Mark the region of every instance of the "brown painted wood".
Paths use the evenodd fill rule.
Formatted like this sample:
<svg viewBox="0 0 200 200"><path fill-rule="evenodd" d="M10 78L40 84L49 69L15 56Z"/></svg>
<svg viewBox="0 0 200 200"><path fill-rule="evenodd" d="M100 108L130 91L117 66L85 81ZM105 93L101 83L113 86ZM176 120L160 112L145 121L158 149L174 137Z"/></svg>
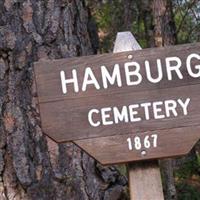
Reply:
<svg viewBox="0 0 200 200"><path fill-rule="evenodd" d="M44 103L68 100L72 101L78 99L81 103L81 99L86 98L100 98L103 96L121 94L135 93L137 92L155 90L178 87L181 86L199 84L200 80L199 78L193 78L189 76L185 66L186 58L189 54L194 53L200 54L200 42L195 44L179 45L170 47L156 48L146 49L137 51L121 52L123 53L105 54L79 57L55 60L42 60L34 64L36 79L37 88L39 103ZM113 67L116 63L120 65L121 76L122 80L122 87L120 88L115 84L111 86L107 89L96 90L93 86L89 87L87 91L83 92L75 93L73 90L72 84L68 86L69 91L66 95L62 94L60 76L60 71L63 70L68 74L69 74L67 78L72 78L71 71L76 68L80 88L81 88L83 80L85 68L87 67L91 67L102 89L102 80L100 68L103 65L107 67L110 72L112 72ZM140 72L143 77L142 83L136 86L127 86L125 80L124 63L132 61L137 62L141 65L141 72ZM176 74L173 75L173 80L169 81L167 79L165 63L165 58L172 56L178 56L182 60L182 64L181 71L183 75L184 79L178 79ZM160 58L162 62L163 74L163 80L157 84L153 84L148 81L146 77L146 73L144 65L145 60L149 60L151 64L152 75L156 78L157 74L156 59ZM192 65L198 65L199 63L198 59L193 59ZM128 55L132 55L133 59L128 59Z"/></svg>
<svg viewBox="0 0 200 200"><path fill-rule="evenodd" d="M174 87L176 88L149 91L126 94L126 96L123 94L110 95L96 98L96 97L91 98L75 99L73 101L69 100L45 103L40 104L40 110L42 121L43 129L45 133L54 139L59 142L96 137L101 137L124 134L137 133L147 131L153 131L163 129L168 129L182 127L196 126L200 125L200 93L198 93L200 86L198 85L190 85L192 86ZM145 120L144 112L143 108L135 109L138 110L138 114L143 120L139 122L122 123L104 126L102 125L98 127L91 127L88 122L87 117L89 110L93 108L99 109L106 107L112 107L116 106L120 108L125 105L139 104L145 102L164 101L169 99L176 100L180 98L185 100L188 96L191 100L188 110L188 115L184 116L182 112L178 107L177 111L180 116L174 117L175 116L163 119L154 119L151 108L150 112L151 120ZM101 120L99 113L97 120ZM160 113L165 115L164 110ZM161 106L162 110L165 106ZM112 116L109 120L113 120Z"/></svg>
<svg viewBox="0 0 200 200"><path fill-rule="evenodd" d="M198 93L200 86L200 79L188 76L185 64L185 60L188 55L192 53L199 53L200 44L181 45L173 47L150 49L132 52L132 51L123 53L111 54L65 59L53 61L45 60L35 64L35 69L37 88L39 99L40 111L43 131L49 136L58 142L62 142L90 138L129 134L133 134L148 131L156 131L184 127L192 127L200 125L200 94ZM183 116L180 109L177 110L180 116L157 120L152 118L152 108L150 111L151 119L147 121L143 120L135 123L122 123L105 126L91 127L88 121L87 117L89 110L93 108L100 109L106 107L116 107L121 108L128 105L137 104L148 102L163 101L170 99L175 100L181 98L186 99L187 97L191 98L189 109L189 115ZM79 84L83 81L84 69L89 66L93 69L98 81L101 85L100 68L101 65L105 65L111 70L115 63L119 63L121 71L123 87L119 88L114 85L106 89L95 90L92 86L85 92L74 93L71 86L67 95L62 94L59 72L62 70L69 74L73 68L77 69ZM154 65L156 58L160 58L163 62L165 57L176 56L180 57L183 63L181 70L184 77L181 81L176 75L172 81L167 81L166 72L164 71L164 78L160 83L156 84L149 83L145 77L145 73L143 64L145 60L149 60ZM141 73L145 80L138 86L126 86L123 68L124 63L129 61L127 55L133 55L132 60L136 61L141 64ZM144 120L144 113L143 109L138 109L139 115ZM193 59L193 64L198 64L197 59ZM153 67L153 74L156 74L155 68ZM163 71L165 68L163 63L163 65ZM100 119L98 115L97 120Z"/></svg>
<svg viewBox="0 0 200 200"><path fill-rule="evenodd" d="M186 155L192 148L198 140L200 135L200 126L197 127L179 128L163 130L138 133L139 134L133 134L113 136L97 138L93 138L85 140L80 140L76 141L76 144L83 148L86 152L92 156L101 163L105 165L113 164L126 163L134 161L139 161L143 160L156 159ZM139 136L142 140L147 135L155 134L158 133L158 146L155 148L151 146L149 149L145 148L143 144L141 150L132 149L134 150L129 150L128 145L127 138L131 138L133 140L135 136ZM147 151L145 155L142 154L143 151ZM152 144L152 137L150 140Z"/></svg>

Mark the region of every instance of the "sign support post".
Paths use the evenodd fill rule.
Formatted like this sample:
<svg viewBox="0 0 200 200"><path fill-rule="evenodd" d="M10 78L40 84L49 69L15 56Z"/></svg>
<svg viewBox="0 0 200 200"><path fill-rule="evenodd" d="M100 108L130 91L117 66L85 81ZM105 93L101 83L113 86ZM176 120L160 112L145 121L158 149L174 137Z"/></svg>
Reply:
<svg viewBox="0 0 200 200"><path fill-rule="evenodd" d="M129 187L131 200L164 200L161 178L159 165L157 160L153 160L155 161L148 161L133 163L128 164L129 180Z"/></svg>
<svg viewBox="0 0 200 200"><path fill-rule="evenodd" d="M159 165L157 160L153 161L150 161L136 162L128 164L129 180L129 187L131 200L164 200L162 184L161 179L161 177ZM140 45L137 42L131 32L119 32L116 39L114 48L113 53L123 52L126 51L137 50L141 49Z"/></svg>

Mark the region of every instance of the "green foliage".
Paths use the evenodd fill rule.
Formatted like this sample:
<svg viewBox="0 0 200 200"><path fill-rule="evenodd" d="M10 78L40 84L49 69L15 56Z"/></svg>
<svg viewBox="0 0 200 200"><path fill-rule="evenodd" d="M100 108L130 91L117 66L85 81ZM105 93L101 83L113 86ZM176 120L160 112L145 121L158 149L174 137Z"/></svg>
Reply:
<svg viewBox="0 0 200 200"><path fill-rule="evenodd" d="M114 42L117 32L122 31L131 31L139 42L143 49L152 46L152 36L147 34L153 29L152 14L149 6L146 2L144 6L143 3L148 1L130 1L131 3L128 9L129 16L128 19L129 21L127 26L127 6L125 6L127 1L117 0L113 1L109 0L100 1L94 0L87 0L88 4L92 7L92 14L96 21L99 30L100 40L100 52L109 52L112 50ZM177 42L180 44L184 43L188 43L200 41L200 1L191 1L187 0L183 1L179 0L172 0L173 4L174 20L176 25L177 31Z"/></svg>
<svg viewBox="0 0 200 200"><path fill-rule="evenodd" d="M106 30L109 29L109 28L112 23L112 15L109 13L112 13L113 7L112 8L111 4L106 4L102 6L100 10L99 8L96 12L96 17L97 21L96 19L99 28L102 29Z"/></svg>
<svg viewBox="0 0 200 200"><path fill-rule="evenodd" d="M198 171L199 169L200 171L200 155L198 153L197 155L197 164L199 167Z"/></svg>
<svg viewBox="0 0 200 200"><path fill-rule="evenodd" d="M178 200L200 200L200 183L199 185L200 179L199 175L200 165L200 160L199 156L195 157L194 157L190 160L186 162L175 172L176 182L177 193L178 195Z"/></svg>
<svg viewBox="0 0 200 200"><path fill-rule="evenodd" d="M196 42L200 41L200 2L196 1L184 1L174 0L174 18L176 25L177 29L177 33L178 43L187 43Z"/></svg>
<svg viewBox="0 0 200 200"><path fill-rule="evenodd" d="M183 184L181 183L177 185L178 196L178 200L200 200L200 191L192 186L187 184Z"/></svg>
<svg viewBox="0 0 200 200"><path fill-rule="evenodd" d="M131 21L126 19L127 16L126 9L124 1L120 0L115 0L117 1L104 1L106 2L100 4L100 6L94 6L92 10L93 15L95 19L99 30L100 42L100 52L104 53L105 52L110 52L112 49L114 45L114 41L116 37L117 32L124 31L132 31L134 35L140 43L142 47L147 47L147 42L145 38L145 33L144 21L140 18L138 18L138 13L136 1L133 1L130 6L131 13L128 19L131 18Z"/></svg>
<svg viewBox="0 0 200 200"><path fill-rule="evenodd" d="M193 175L198 175L200 167L199 157L198 160L196 157L194 158L193 159L188 161L181 166L183 167L181 167L175 172L175 176L180 180L182 180L187 179Z"/></svg>
<svg viewBox="0 0 200 200"><path fill-rule="evenodd" d="M121 23L121 19L123 18L122 14L123 16L122 7L123 9L122 2L120 1L107 1L109 2L101 3L103 4L99 7L96 7L94 11L93 9L93 14L96 20L97 25L99 30L100 40L100 51L103 52L109 52L113 47L113 43L116 35L118 31L123 30L122 24Z"/></svg>

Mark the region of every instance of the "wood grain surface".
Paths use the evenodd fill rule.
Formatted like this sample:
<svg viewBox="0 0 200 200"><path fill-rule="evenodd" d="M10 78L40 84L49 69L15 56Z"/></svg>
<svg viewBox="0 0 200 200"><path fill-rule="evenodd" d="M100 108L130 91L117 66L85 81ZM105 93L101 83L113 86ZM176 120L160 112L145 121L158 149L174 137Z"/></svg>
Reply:
<svg viewBox="0 0 200 200"><path fill-rule="evenodd" d="M200 54L200 43L195 43L197 44L180 45L169 47L145 49L144 50L124 52L120 53L95 55L55 60L42 60L34 64L34 65L39 103L44 103L67 100L71 100L71 102L76 99L80 100L84 98L88 99L93 97L100 98L105 95L125 94L134 93L138 92L171 88L182 86L198 84L200 83L200 78L193 78L189 76L186 67L186 57L192 53ZM77 69L77 75L80 89L81 88L84 76L85 68L90 66L99 84L102 89L97 90L92 86L85 92L81 91L77 93L74 92L72 85L68 85L68 94L62 94L60 75L60 71L63 70L68 74L66 78L71 78L73 69ZM102 79L100 67L105 65L111 73L112 72L114 64L120 64L120 68L122 83L122 87L120 88L115 84L108 87L108 89L103 89ZM142 75L143 79L142 83L136 86L127 86L126 84L124 68L124 63L132 61L137 62L141 65L140 74ZM173 78L170 82L167 78L165 63L165 57L178 56L182 61L182 66L180 70L183 75L183 79L178 79L176 73L173 71ZM152 77L157 77L158 71L157 73L156 60L158 58L162 60L163 80L156 84L150 83L147 79L144 63L147 59L150 63ZM199 65L199 59L192 59L192 65ZM133 59L127 59L130 54Z"/></svg>
<svg viewBox="0 0 200 200"><path fill-rule="evenodd" d="M154 161L142 162L133 163L129 164L129 187L131 200L164 200L163 190L162 185L161 176L159 168L158 162L159 161L155 160Z"/></svg>
<svg viewBox="0 0 200 200"><path fill-rule="evenodd" d="M193 78L188 75L185 64L187 56L192 53L199 53L200 44L181 45L171 47L151 49L147 49L138 51L131 51L122 53L110 54L55 60L43 60L35 64L35 72L39 103L43 131L51 138L58 142L63 142L83 139L94 138L118 135L134 134L149 131L156 131L159 133L163 131L183 127L194 127L200 125L200 93L198 92L200 88L200 78ZM142 120L138 122L130 122L126 123L122 122L110 125L101 125L97 127L92 127L88 121L88 112L94 108L100 110L107 107L116 107L120 109L125 106L150 102L182 99L184 100L187 98L191 99L188 109L188 115L184 115L180 108L177 107L178 116L171 116L164 119L154 119L152 107L150 110L150 120L145 120L144 111L142 108L138 108L138 115ZM141 73L144 78L145 74L143 63L148 59L153 66L155 65L155 59L160 58L162 63L166 57L173 56L178 56L182 61L181 72L184 78L179 80L175 73L171 81L167 80L165 65L163 64L163 79L160 83L154 84L150 83L145 77L138 86L128 86L125 84L125 76L123 72L123 64L130 61L127 57L132 54L131 60L135 61L141 64ZM63 94L61 88L61 83L59 74L62 69L68 74L71 73L72 68L77 70L79 83L81 85L84 75L84 69L90 65L100 85L101 83L100 66L105 65L112 71L112 68L115 63L119 63L121 72L122 82L123 84L121 88L117 87L115 83L107 89L96 90L93 86L89 87L85 92L74 93L72 85L69 89L67 94ZM197 65L199 61L198 59L192 59L192 65ZM95 120L101 121L101 115L96 115ZM156 74L156 68L152 67L153 74ZM110 111L110 120L113 120L113 115ZM163 107L161 113L165 115L165 111Z"/></svg>
<svg viewBox="0 0 200 200"><path fill-rule="evenodd" d="M97 138L93 138L85 140L80 140L76 141L76 144L83 148L86 152L92 156L101 163L105 165L113 164L126 163L134 161L148 160L153 159L167 158L185 155L189 152L198 140L200 136L200 126L197 127L179 128L163 130L152 132L144 132L136 134L121 135ZM127 138L134 138L136 135L143 139L146 135L150 135L152 134L158 134L158 146L155 148L151 147L147 150L143 145L141 150L129 150L128 147ZM142 153L144 150L146 153L144 156Z"/></svg>

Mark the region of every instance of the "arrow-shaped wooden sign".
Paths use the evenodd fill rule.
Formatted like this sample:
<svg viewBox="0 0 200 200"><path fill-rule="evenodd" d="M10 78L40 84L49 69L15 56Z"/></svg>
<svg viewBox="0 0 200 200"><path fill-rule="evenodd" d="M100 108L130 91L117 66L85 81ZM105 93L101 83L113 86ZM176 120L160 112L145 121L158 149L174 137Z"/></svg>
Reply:
<svg viewBox="0 0 200 200"><path fill-rule="evenodd" d="M50 137L58 142L74 141L81 147L91 155L104 164L120 163L139 160L168 157L186 154L200 137L200 95L199 91L200 87L200 44L181 45L170 47L149 49L111 54L105 54L92 56L54 60L43 60L35 63L35 74L41 118L43 131Z"/></svg>

